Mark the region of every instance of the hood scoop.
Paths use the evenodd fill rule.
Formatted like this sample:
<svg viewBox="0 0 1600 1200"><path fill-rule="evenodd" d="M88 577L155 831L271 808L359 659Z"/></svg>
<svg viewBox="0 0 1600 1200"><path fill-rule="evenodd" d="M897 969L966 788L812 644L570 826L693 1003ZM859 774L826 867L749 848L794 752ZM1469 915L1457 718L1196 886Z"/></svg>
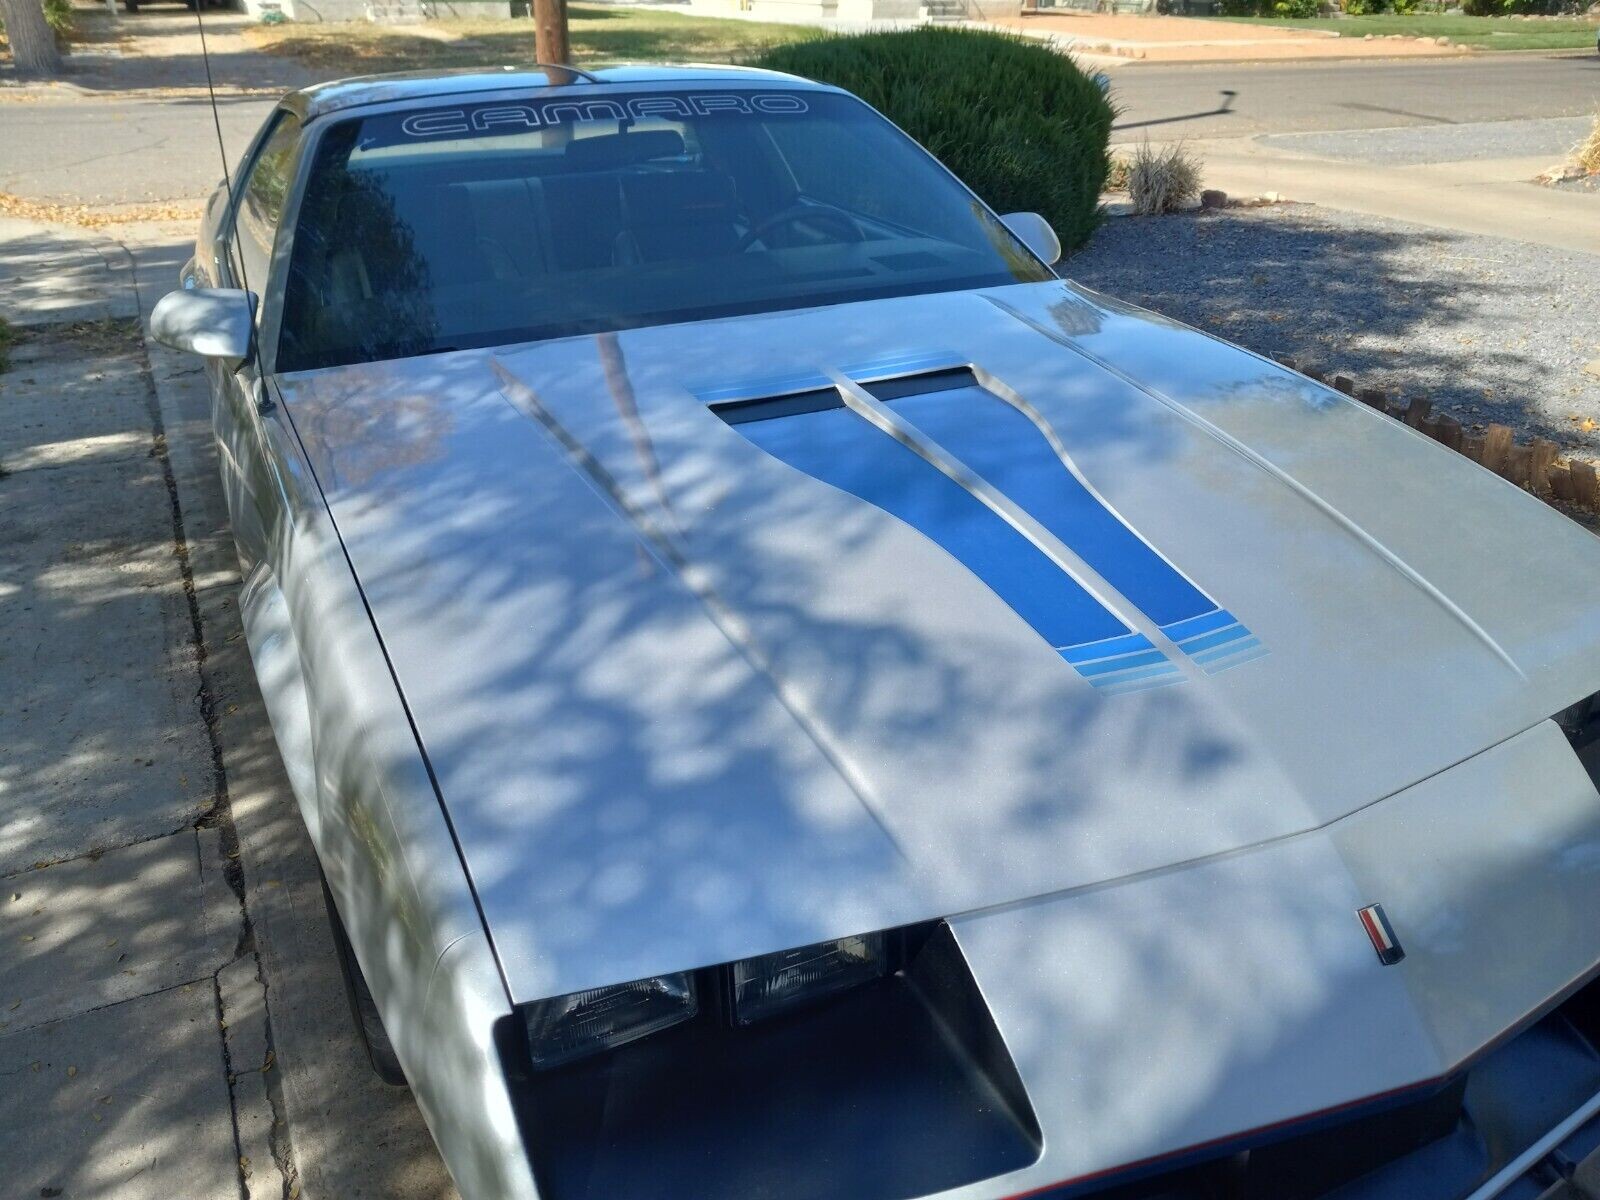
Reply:
<svg viewBox="0 0 1600 1200"><path fill-rule="evenodd" d="M1125 521L1085 480L1047 420L997 379L973 365L948 365L859 384L842 371L825 385L712 403L713 411L751 443L795 469L863 500L909 525L950 554L995 593L1091 685L1109 694L1179 683L1194 668L1211 674L1265 654L1259 639L1185 577Z"/></svg>

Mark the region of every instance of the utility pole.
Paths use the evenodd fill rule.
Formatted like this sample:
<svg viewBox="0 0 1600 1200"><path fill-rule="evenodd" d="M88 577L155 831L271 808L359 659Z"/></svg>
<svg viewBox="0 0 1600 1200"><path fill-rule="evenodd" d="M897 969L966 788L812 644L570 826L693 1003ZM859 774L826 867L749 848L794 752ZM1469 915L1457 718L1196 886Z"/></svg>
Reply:
<svg viewBox="0 0 1600 1200"><path fill-rule="evenodd" d="M570 63L570 51L566 5L565 0L533 0L533 12L536 28L536 59L543 63L565 65Z"/></svg>

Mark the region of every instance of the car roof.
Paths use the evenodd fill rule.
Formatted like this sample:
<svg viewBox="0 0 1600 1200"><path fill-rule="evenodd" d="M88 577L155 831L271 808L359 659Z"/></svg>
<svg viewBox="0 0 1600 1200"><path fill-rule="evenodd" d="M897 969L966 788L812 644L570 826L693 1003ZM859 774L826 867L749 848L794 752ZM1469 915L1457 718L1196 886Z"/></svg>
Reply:
<svg viewBox="0 0 1600 1200"><path fill-rule="evenodd" d="M470 68L446 71L421 71L362 76L320 83L287 94L280 103L306 122L324 114L355 107L397 101L424 100L512 90L574 87L585 91L622 85L651 84L666 90L696 82L749 82L818 88L822 86L793 75L763 69L713 64L620 64L587 69L535 64L531 66L507 66L497 69Z"/></svg>

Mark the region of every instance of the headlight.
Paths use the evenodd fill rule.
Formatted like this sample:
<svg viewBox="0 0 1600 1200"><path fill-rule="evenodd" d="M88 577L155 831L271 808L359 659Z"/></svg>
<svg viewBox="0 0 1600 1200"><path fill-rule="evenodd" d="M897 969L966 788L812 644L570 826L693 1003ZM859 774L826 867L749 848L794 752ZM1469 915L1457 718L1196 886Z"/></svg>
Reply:
<svg viewBox="0 0 1600 1200"><path fill-rule="evenodd" d="M733 1010L737 1023L744 1026L795 1006L866 982L886 974L885 935L880 932L847 938L737 962L732 966Z"/></svg>
<svg viewBox="0 0 1600 1200"><path fill-rule="evenodd" d="M686 972L595 989L530 1004L524 1011L533 1065L546 1069L631 1042L694 1017L699 1008L693 981Z"/></svg>

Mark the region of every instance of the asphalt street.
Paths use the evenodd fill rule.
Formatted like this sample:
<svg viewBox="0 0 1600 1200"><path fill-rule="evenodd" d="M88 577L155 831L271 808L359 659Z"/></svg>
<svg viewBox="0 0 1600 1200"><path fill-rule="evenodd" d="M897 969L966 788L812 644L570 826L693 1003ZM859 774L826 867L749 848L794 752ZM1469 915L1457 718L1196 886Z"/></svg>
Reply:
<svg viewBox="0 0 1600 1200"><path fill-rule="evenodd" d="M216 130L204 95L142 99L64 99L0 105L0 191L54 203L114 204L203 198L222 176ZM224 98L217 108L231 167L272 107L270 97Z"/></svg>
<svg viewBox="0 0 1600 1200"><path fill-rule="evenodd" d="M1600 104L1600 55L1516 55L1424 61L1129 66L1113 72L1113 93L1122 109L1115 140L1246 137L1259 134L1359 130L1407 126L1437 126L1584 115ZM61 203L117 203L202 198L220 176L216 138L206 100L192 93L180 97L122 100L79 98L6 104L0 126L0 191ZM233 162L272 105L269 98L225 98L218 111Z"/></svg>
<svg viewBox="0 0 1600 1200"><path fill-rule="evenodd" d="M1116 141L1138 140L1146 132L1152 140L1242 137L1263 134L1460 124L1592 114L1600 100L1600 54L1514 54L1457 59L1350 61L1315 65L1286 63L1132 66L1113 71L1113 95L1122 110L1113 135Z"/></svg>

